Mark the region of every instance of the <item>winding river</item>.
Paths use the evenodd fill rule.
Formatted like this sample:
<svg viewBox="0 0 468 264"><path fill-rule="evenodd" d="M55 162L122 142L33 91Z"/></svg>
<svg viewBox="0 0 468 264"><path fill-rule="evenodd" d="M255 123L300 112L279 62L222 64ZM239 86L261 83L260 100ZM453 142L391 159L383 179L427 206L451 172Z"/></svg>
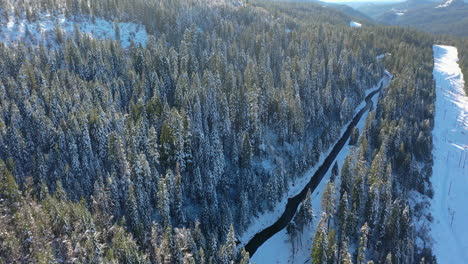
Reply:
<svg viewBox="0 0 468 264"><path fill-rule="evenodd" d="M366 112L367 111L372 108L373 104L372 99L382 89L384 82L382 81L378 90L371 93L365 98L366 105L357 113L342 136L334 146L332 150L323 163L318 169L307 184L299 194L291 198L289 198L284 211L280 218L272 225L257 233L245 246L245 250L252 256L263 243L287 226L293 218L300 204L305 199L309 189L313 192L319 184L333 163L339 153L345 145L353 130ZM387 75L391 80L391 76L387 73Z"/></svg>

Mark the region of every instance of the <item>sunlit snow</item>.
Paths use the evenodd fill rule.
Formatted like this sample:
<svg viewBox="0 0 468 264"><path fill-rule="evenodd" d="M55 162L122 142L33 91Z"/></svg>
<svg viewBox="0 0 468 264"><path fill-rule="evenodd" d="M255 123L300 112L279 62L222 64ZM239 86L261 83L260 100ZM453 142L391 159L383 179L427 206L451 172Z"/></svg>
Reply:
<svg viewBox="0 0 468 264"><path fill-rule="evenodd" d="M436 8L444 8L450 6L453 1L454 0L447 0L447 1L437 6Z"/></svg>
<svg viewBox="0 0 468 264"><path fill-rule="evenodd" d="M433 251L439 263L468 263L468 211L467 207L468 203L468 99L463 90L464 83L462 73L458 64L458 53L456 47L435 45L433 48L435 63L433 74L436 84L435 125L433 132L433 141L434 145L433 154L434 161L433 168L433 174L431 179L434 192L431 211L434 218L431 234L434 240Z"/></svg>
<svg viewBox="0 0 468 264"><path fill-rule="evenodd" d="M353 27L358 28L362 27L362 23L361 25L360 23L353 21L350 22L350 27Z"/></svg>
<svg viewBox="0 0 468 264"><path fill-rule="evenodd" d="M76 24L81 32L97 39L116 39L116 35L114 27L114 22L105 20L101 18L95 18L93 22L90 18L81 17L69 19L62 15L54 16L50 14L41 14L37 20L32 23L25 18L18 18L12 15L2 20L0 26L0 40L6 44L22 42L27 43L37 44L42 40L47 44L53 44L56 25L63 30L66 34L70 34L74 32ZM125 22L118 23L120 34L120 39L123 47L128 47L133 40L136 44L145 45L148 37L145 27L137 23Z"/></svg>

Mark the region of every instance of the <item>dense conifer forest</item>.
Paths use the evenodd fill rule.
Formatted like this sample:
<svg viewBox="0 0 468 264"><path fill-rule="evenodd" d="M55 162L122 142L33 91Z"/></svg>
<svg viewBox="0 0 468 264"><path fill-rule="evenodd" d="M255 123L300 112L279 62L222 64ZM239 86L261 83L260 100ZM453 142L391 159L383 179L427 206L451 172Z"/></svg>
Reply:
<svg viewBox="0 0 468 264"><path fill-rule="evenodd" d="M22 0L0 0L0 8L5 17L22 17L34 24L40 14L63 15L76 21L91 21L96 18L117 22L135 22L145 28L150 37L144 45L135 43L126 48L119 44L118 29L114 40L100 40L81 33L78 26L71 35L56 26L52 44L0 43L0 263L249 263L249 256L238 244L238 236L247 229L254 216L272 209L288 190L291 183L319 161L319 157L339 138L341 129L353 118L354 110L363 101L367 90L383 77L386 69L396 76L391 85L381 93L379 103L370 115L360 136L354 134L356 149L341 168L333 168L340 180L329 185L311 255L314 263L408 263L433 260L428 237L412 223L427 217L423 204L409 202L415 194L431 197L431 156L434 107L434 84L432 78L432 36L404 28L372 26L357 29L348 27L351 18L334 10L311 4L272 3L264 1L152 0ZM310 210L302 207L297 214L308 220ZM468 59L465 55L461 61L468 70ZM392 53L379 61L377 55Z"/></svg>
<svg viewBox="0 0 468 264"><path fill-rule="evenodd" d="M435 261L430 252L430 239L426 230L414 225L414 222L427 221L430 217L427 213L428 204L423 202L413 203L415 196L432 197L430 178L432 171L432 135L435 91L432 76L433 63L431 39L423 34L415 32L406 32L403 40L395 36L402 34L396 29L377 30L379 36L387 36L387 41L381 44L392 54L385 58L386 67L396 75L390 87L384 91L377 107L369 116L355 149L346 159L341 169L339 186L328 183L336 194L324 195L322 204L326 203L329 208L321 217L312 250L313 263L352 263L365 263L369 260L379 263L431 263ZM357 251L349 251L349 244L357 246ZM415 243L416 239L424 243Z"/></svg>

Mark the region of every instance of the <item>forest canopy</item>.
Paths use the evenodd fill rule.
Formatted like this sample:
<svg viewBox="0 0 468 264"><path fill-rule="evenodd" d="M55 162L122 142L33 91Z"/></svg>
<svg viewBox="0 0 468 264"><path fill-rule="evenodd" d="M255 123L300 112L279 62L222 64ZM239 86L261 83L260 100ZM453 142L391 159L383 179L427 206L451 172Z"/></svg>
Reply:
<svg viewBox="0 0 468 264"><path fill-rule="evenodd" d="M430 36L408 29L372 26L355 29L348 27L351 18L337 11L316 5L271 3L263 1L128 0L50 0L20 1L0 0L0 7L6 18L22 17L34 24L39 14L63 15L76 21L90 21L101 18L118 23L136 21L150 34L145 45L133 42L125 49L118 40L96 39L77 30L67 35L58 26L53 37L55 45L0 43L0 248L0 262L21 262L230 263L248 263L248 254L238 247L238 235L247 229L253 216L269 210L287 193L289 184L318 162L320 156L339 138L342 127L353 118L354 110L364 99L366 92L382 78L386 68L398 77L385 93L358 141L358 156L349 158L352 186L341 185L340 195L348 204L344 211L355 216L346 232L336 227L336 239L355 241L365 221L371 230L366 241L378 241L385 235L387 242L370 249L364 259L379 261L391 254L400 253L396 262L405 262L423 255L414 243L415 233L410 227L411 215L407 200L397 198L412 190L430 193L423 183L429 175L413 170L418 162L431 160L430 154L434 91L431 75ZM372 212L374 187L386 190L378 202L386 206ZM398 234L393 229L401 218L408 226ZM395 55L382 61L376 57L387 51ZM338 225L344 224L342 216L330 214ZM386 230L373 229L381 219Z"/></svg>

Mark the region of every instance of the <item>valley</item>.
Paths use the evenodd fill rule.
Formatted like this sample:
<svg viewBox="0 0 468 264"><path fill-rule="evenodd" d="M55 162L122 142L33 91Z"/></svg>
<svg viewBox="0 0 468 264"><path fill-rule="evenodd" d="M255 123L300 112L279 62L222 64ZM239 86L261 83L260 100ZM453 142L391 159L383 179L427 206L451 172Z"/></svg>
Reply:
<svg viewBox="0 0 468 264"><path fill-rule="evenodd" d="M294 216L299 205L296 201L303 202L306 195L310 188L312 197L310 201L314 212L316 216L321 214L321 208L320 203L325 187L331 176L330 167L335 162L341 167L345 158L350 152L353 146L349 145L349 138L354 128L358 128L361 132L369 112L376 106L380 91L388 87L392 77L390 73L386 73L386 76L370 91L372 91L366 98L366 104L357 113L354 119L346 128L339 141L334 145L333 149L328 155L321 166L315 172L309 182L299 194L289 199L285 207L286 209L280 219L273 225L256 234L249 242L246 247L251 254L253 261L258 264L267 263L302 263L310 261L310 249L312 245L312 240L310 233L315 232L317 223L313 221L310 224L298 238L290 238L284 227ZM296 248L293 247L291 239L298 239ZM289 208L296 207L295 211ZM335 182L340 179L334 179Z"/></svg>

